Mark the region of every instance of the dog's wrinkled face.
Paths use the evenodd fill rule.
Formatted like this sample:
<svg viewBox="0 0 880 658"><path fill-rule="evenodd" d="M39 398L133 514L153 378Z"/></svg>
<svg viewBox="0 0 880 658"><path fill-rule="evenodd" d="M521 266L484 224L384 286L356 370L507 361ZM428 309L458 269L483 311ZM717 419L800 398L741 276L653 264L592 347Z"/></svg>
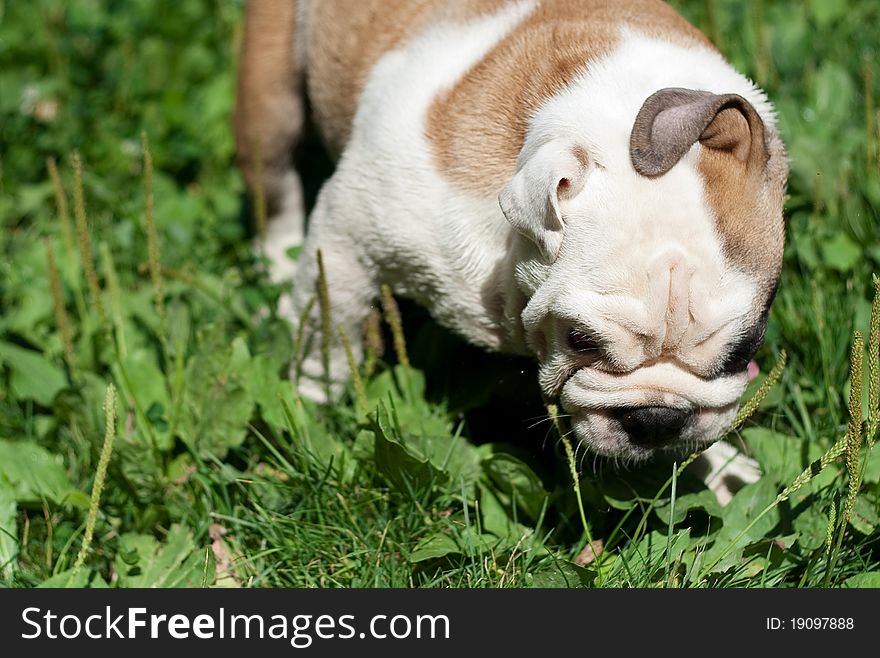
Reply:
<svg viewBox="0 0 880 658"><path fill-rule="evenodd" d="M629 148L625 153L593 152L585 145L564 139L548 141L521 156L519 172L500 194L501 210L524 237L516 272L517 283L529 300L522 315L527 342L540 361L540 385L547 396L558 397L580 441L597 453L624 460L640 460L660 450L682 452L711 444L729 427L748 381L747 364L762 340L768 311L778 282L782 253L782 200L787 172L783 147L745 98L666 88L646 100L632 129Z"/></svg>

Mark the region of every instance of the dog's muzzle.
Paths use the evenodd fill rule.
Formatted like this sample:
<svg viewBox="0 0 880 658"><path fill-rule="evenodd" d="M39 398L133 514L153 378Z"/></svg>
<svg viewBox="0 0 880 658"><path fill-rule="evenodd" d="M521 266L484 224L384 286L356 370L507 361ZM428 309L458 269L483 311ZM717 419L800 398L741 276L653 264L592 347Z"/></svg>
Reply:
<svg viewBox="0 0 880 658"><path fill-rule="evenodd" d="M701 378L673 362L661 362L626 373L616 374L583 367L569 377L562 386L559 396L561 408L571 416L572 427L579 440L587 447L601 455L618 458L640 460L658 453L687 451L712 443L724 433L735 416L739 399L748 382L746 373L709 379Z"/></svg>

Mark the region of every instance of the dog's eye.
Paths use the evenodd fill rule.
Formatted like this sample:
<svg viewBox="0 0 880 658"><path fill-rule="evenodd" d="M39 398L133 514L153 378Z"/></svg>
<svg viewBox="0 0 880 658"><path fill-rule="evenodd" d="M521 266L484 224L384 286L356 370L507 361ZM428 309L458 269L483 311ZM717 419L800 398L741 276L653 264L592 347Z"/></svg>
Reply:
<svg viewBox="0 0 880 658"><path fill-rule="evenodd" d="M567 340L569 348L578 355L592 363L598 361L603 355L602 349L598 338L594 335L579 329L571 328L568 333Z"/></svg>

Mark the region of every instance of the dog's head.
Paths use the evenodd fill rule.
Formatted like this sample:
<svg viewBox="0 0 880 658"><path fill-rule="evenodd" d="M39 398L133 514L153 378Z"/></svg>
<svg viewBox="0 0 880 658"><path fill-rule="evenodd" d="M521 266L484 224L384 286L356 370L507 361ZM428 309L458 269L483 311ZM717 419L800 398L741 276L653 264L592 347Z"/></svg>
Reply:
<svg viewBox="0 0 880 658"><path fill-rule="evenodd" d="M783 245L782 205L788 169L783 144L745 97L666 87L645 99L629 132L629 144L610 149L579 142L578 137L554 136L525 145L517 172L498 197L505 216L523 237L514 275L528 301L521 316L527 342L540 361L540 384L546 396L559 397L579 440L599 454L635 461L661 450L684 451L712 443L728 428L748 381L747 365L761 342L780 273Z"/></svg>

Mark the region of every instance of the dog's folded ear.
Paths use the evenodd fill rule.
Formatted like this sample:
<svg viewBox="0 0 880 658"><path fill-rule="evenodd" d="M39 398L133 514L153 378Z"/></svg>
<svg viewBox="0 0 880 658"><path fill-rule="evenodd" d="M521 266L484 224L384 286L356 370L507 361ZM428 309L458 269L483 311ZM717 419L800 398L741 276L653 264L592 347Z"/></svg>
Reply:
<svg viewBox="0 0 880 658"><path fill-rule="evenodd" d="M499 194L499 203L503 213L514 229L534 242L539 248L544 258L552 262L557 256L562 243L564 206L565 202L575 197L582 189L591 168L591 159L584 147L562 140L554 140L543 145L521 160L518 172L505 186Z"/></svg>
<svg viewBox="0 0 880 658"><path fill-rule="evenodd" d="M651 95L643 104L633 125L630 142L631 161L637 172L645 177L656 177L667 173L697 141L714 152L732 157L739 165L752 172L762 170L769 156L765 143L764 124L754 107L742 96L735 94L715 94L710 92L678 88L664 88Z"/></svg>

